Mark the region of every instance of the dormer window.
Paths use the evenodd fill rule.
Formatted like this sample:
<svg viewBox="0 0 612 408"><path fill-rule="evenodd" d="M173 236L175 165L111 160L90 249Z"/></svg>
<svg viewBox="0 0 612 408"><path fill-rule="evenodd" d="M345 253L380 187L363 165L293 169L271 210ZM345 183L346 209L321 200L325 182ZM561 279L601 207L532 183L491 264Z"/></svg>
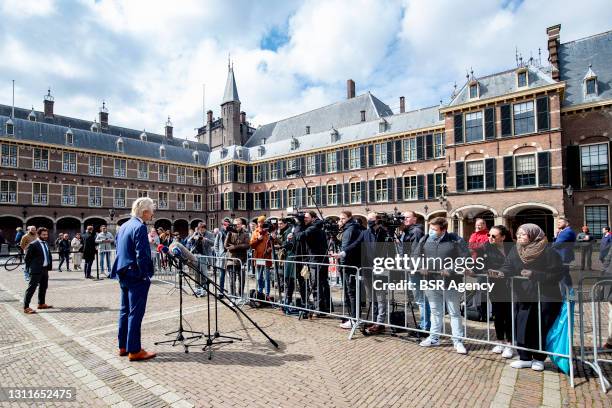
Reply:
<svg viewBox="0 0 612 408"><path fill-rule="evenodd" d="M293 137L291 140L291 150L295 150L299 147L299 143L297 139L298 138Z"/></svg>
<svg viewBox="0 0 612 408"><path fill-rule="evenodd" d="M223 147L220 152L222 158L226 157L228 152L227 148Z"/></svg>
<svg viewBox="0 0 612 408"><path fill-rule="evenodd" d="M241 147L237 147L236 150L237 157L240 159L243 159L243 149Z"/></svg>
<svg viewBox="0 0 612 408"><path fill-rule="evenodd" d="M185 141L182 142L182 147L185 149L189 149L190 147L189 142L185 140Z"/></svg>
<svg viewBox="0 0 612 408"><path fill-rule="evenodd" d="M166 159L166 150L165 146L161 145L159 149L160 157L160 158L165 159Z"/></svg>
<svg viewBox="0 0 612 408"><path fill-rule="evenodd" d="M383 133L386 132L388 123L384 118L381 118L379 122L379 133Z"/></svg>
<svg viewBox="0 0 612 408"><path fill-rule="evenodd" d="M6 134L9 135L14 135L14 125L12 119L9 118L6 123Z"/></svg>
<svg viewBox="0 0 612 408"><path fill-rule="evenodd" d="M475 83L471 83L469 86L469 98L471 99L475 99L479 97L479 87L477 82Z"/></svg>
<svg viewBox="0 0 612 408"><path fill-rule="evenodd" d="M523 68L518 70L516 74L517 76L517 87L520 88L526 87L528 84L528 73L527 69Z"/></svg>
<svg viewBox="0 0 612 408"><path fill-rule="evenodd" d="M584 82L584 92L585 96L598 96L598 87L597 76L592 69L590 64L588 70L583 80Z"/></svg>
<svg viewBox="0 0 612 408"><path fill-rule="evenodd" d="M193 154L193 158L194 162L199 164L200 160L199 159L199 153L196 151L194 151Z"/></svg>
<svg viewBox="0 0 612 408"><path fill-rule="evenodd" d="M365 110L361 110L360 113L361 122L365 122L366 120L366 112Z"/></svg>
<svg viewBox="0 0 612 408"><path fill-rule="evenodd" d="M259 155L262 156L265 154L265 147L262 145L260 145L258 149L259 151Z"/></svg>
<svg viewBox="0 0 612 408"><path fill-rule="evenodd" d="M35 122L37 121L36 116L36 114L33 107L32 108L32 109L28 116L28 120Z"/></svg>
<svg viewBox="0 0 612 408"><path fill-rule="evenodd" d="M124 151L124 142L122 138L119 138L116 143L116 146L117 152L123 153Z"/></svg>
<svg viewBox="0 0 612 408"><path fill-rule="evenodd" d="M310 126L306 126L305 134L308 134L306 135L310 134Z"/></svg>
<svg viewBox="0 0 612 408"><path fill-rule="evenodd" d="M143 129L143 131L140 135L140 139L141 141L145 141L146 142L148 138L148 137L145 131Z"/></svg>
<svg viewBox="0 0 612 408"><path fill-rule="evenodd" d="M99 131L99 125L96 120L91 124L90 129L90 131L96 133L100 132Z"/></svg>
<svg viewBox="0 0 612 408"><path fill-rule="evenodd" d="M330 134L331 142L337 142L340 138L340 136L338 130L332 127Z"/></svg>
<svg viewBox="0 0 612 408"><path fill-rule="evenodd" d="M65 143L68 145L73 145L74 143L74 136L72 131L70 128L66 131L65 136Z"/></svg>

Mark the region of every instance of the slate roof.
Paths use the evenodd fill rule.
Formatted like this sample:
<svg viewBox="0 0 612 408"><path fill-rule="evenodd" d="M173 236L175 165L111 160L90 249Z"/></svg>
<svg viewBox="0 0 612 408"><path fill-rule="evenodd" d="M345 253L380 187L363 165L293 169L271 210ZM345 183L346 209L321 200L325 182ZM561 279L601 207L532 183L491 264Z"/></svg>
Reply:
<svg viewBox="0 0 612 408"><path fill-rule="evenodd" d="M381 117L394 114L389 107L369 92L364 94L282 120L264 125L258 128L250 139L246 142L245 146L252 147L261 144L262 140L266 138L266 144L283 140L289 140L293 137L298 137L306 135L306 126L310 126L310 134L314 134L328 131L333 127L337 129L360 123L361 119L361 111L365 110L365 122L379 119Z"/></svg>
<svg viewBox="0 0 612 408"><path fill-rule="evenodd" d="M225 89L223 99L221 105L227 102L231 102L235 101L239 102L239 100L236 82L233 70L233 67L230 67L228 71L228 75Z"/></svg>
<svg viewBox="0 0 612 408"><path fill-rule="evenodd" d="M563 105L569 106L598 101L612 99L612 30L582 39L560 44L558 53L561 80L566 82L565 95ZM598 95L585 96L584 87L584 79L589 70L589 64L597 77Z"/></svg>

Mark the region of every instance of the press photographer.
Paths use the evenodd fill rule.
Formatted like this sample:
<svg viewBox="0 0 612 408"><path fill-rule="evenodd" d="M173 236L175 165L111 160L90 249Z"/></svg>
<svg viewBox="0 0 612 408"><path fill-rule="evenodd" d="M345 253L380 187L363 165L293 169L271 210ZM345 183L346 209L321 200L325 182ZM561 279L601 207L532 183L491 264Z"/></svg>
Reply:
<svg viewBox="0 0 612 408"><path fill-rule="evenodd" d="M264 294L264 284L265 286L265 296L266 300L269 300L270 290L270 268L272 265L271 259L272 249L272 244L270 241L270 230L273 229L272 224L266 221L266 217L262 215L257 218L257 226L253 232L250 241L250 246L253 250L253 257L256 258L255 265L257 277L257 289L260 294Z"/></svg>

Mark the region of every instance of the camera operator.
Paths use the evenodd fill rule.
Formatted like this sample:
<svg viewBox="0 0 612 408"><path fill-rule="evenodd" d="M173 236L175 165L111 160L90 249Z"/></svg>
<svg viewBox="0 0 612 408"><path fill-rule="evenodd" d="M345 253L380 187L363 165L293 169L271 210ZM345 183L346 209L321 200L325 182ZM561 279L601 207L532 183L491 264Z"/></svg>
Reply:
<svg viewBox="0 0 612 408"><path fill-rule="evenodd" d="M298 242L304 242L310 262L316 264L310 266L310 271L311 291L313 295L315 309L320 312L330 312L330 289L328 279L328 266L317 264L325 262L325 258L322 255L327 255L327 241L325 232L323 228L323 221L317 218L316 212L311 210L305 213L304 218L305 228L293 234Z"/></svg>
<svg viewBox="0 0 612 408"><path fill-rule="evenodd" d="M424 230L423 225L417 223L416 214L412 211L407 211L402 214L404 218L403 223L403 230L399 238L401 254L411 256L413 250L424 235ZM410 282L414 283L413 297L419 308L420 321L419 328L426 331L430 331L430 308L429 303L425 294L420 288L421 275L418 273L410 273Z"/></svg>
<svg viewBox="0 0 612 408"><path fill-rule="evenodd" d="M243 278L241 266L246 264L247 260L247 251L249 248L249 239L248 232L244 229L242 218L235 218L233 222L233 227L227 234L224 243L224 247L227 251L228 258L227 261L227 267L230 279L230 295L243 297ZM236 281L238 281L238 290L236 290ZM242 263L236 261L238 258Z"/></svg>
<svg viewBox="0 0 612 408"><path fill-rule="evenodd" d="M339 253L333 254L334 258L339 260L339 267L342 273L343 286L345 299L345 306L348 310L349 316L356 317L356 270L353 268L344 268L344 266L354 266L358 268L361 266L360 239L363 229L359 223L352 218L352 211L345 210L340 213L339 224L342 234ZM348 319L339 326L347 330L352 328L352 321Z"/></svg>
<svg viewBox="0 0 612 408"><path fill-rule="evenodd" d="M287 236L286 242L287 248L291 248L292 258L295 261L304 262L308 252L304 241L298 241L296 238L296 234L305 230L306 226L304 222L304 213L300 213L295 216L295 224L293 228L289 228L290 232ZM300 263L293 263L294 273L290 275L293 280L287 288L286 299L290 303L293 299L293 292L295 289L295 279L297 279L299 294L300 292L300 303L296 300L295 304L301 307L307 307L306 282L305 277L301 274L301 270L304 264Z"/></svg>
<svg viewBox="0 0 612 408"><path fill-rule="evenodd" d="M253 232L249 242L250 246L253 250L253 257L256 258L255 264L257 277L257 289L260 294L264 294L264 283L265 285L265 296L266 300L269 300L270 290L270 267L272 266L271 255L272 245L270 241L270 234L264 225L266 220L266 217L262 215L257 218L257 226Z"/></svg>

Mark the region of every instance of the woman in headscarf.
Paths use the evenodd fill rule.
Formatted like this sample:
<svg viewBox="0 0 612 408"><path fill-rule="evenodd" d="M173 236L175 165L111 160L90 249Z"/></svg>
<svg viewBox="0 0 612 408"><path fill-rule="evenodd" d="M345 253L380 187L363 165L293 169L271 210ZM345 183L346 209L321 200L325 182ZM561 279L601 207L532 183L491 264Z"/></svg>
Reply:
<svg viewBox="0 0 612 408"><path fill-rule="evenodd" d="M511 250L499 272L508 277L522 277L514 280L514 304L516 335L516 346L537 350L544 349L548 332L558 315L561 308L561 295L559 287L559 282L563 275L562 261L558 253L549 246L544 231L538 226L534 224L523 224L518 228L516 236L517 240L516 246ZM543 371L546 354L522 350L518 350L520 360L515 361L510 365L514 368L525 368L530 367L536 371ZM541 324L541 340L539 336L538 319L538 296L540 296Z"/></svg>

